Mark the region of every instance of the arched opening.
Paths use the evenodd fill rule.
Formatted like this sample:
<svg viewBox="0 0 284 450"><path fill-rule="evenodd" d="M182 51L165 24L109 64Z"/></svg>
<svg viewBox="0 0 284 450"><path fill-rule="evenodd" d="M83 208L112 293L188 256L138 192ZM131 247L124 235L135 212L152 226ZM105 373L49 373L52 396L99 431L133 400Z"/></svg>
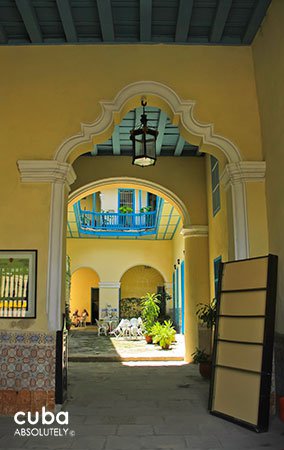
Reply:
<svg viewBox="0 0 284 450"><path fill-rule="evenodd" d="M156 293L160 295L160 316L166 316L166 299L163 293L165 292L164 279L160 272L155 268L145 265L137 265L127 270L122 276L120 280L121 285L120 290L120 303L119 305L120 317L125 318L141 316L141 303L140 299L148 293Z"/></svg>
<svg viewBox="0 0 284 450"><path fill-rule="evenodd" d="M76 310L80 316L81 318L84 310L88 312L86 323L91 324L95 323L95 319L99 317L99 295L98 297L99 283L100 279L97 273L93 268L85 267L81 267L74 271L71 276L70 308L72 316Z"/></svg>

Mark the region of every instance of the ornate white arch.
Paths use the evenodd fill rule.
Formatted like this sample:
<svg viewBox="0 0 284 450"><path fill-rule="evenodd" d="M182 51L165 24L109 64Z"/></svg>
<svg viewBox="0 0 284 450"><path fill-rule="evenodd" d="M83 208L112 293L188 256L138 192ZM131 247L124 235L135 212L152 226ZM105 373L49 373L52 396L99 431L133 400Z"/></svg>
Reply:
<svg viewBox="0 0 284 450"><path fill-rule="evenodd" d="M161 196L166 198L169 202L174 204L182 216L183 224L185 228L190 225L190 216L188 211L185 205L176 194L164 187L154 182L142 179L131 177L114 177L112 178L108 178L95 181L81 187L76 190L69 195L69 202L72 202L82 197L86 196L87 192L98 190L103 187L110 185L124 185L137 187L146 188L150 191L158 192Z"/></svg>
<svg viewBox="0 0 284 450"><path fill-rule="evenodd" d="M102 133L111 128L115 121L115 116L120 114L125 108L128 102L138 96L146 95L160 98L168 107L171 111L177 122L180 122L188 132L194 135L202 137L203 143L211 145L218 148L224 153L227 158L229 163L242 161L241 153L234 143L228 139L214 133L214 128L213 124L203 124L197 121L194 117L194 111L195 101L191 100L183 100L169 87L161 83L152 81L140 81L128 85L119 92L113 101L101 101L101 114L96 121L90 124L81 123L81 132L66 139L60 146L55 155L54 159L60 162L67 162L73 151L81 144L91 142L93 137Z"/></svg>

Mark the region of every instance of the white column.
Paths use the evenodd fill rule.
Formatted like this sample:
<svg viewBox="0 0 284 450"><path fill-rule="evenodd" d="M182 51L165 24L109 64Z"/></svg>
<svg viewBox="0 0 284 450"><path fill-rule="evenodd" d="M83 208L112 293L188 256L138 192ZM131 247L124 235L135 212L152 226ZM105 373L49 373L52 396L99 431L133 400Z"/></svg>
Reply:
<svg viewBox="0 0 284 450"><path fill-rule="evenodd" d="M62 285L63 269L65 262L63 259L63 239L65 235L64 224L64 217L67 205L67 195L69 190L69 186L75 181L76 177L75 173L71 165L67 163L62 163L52 160L22 160L17 162L22 182L39 183L51 183L50 223L49 230L49 247L47 277L46 308L48 319L48 326L50 331L56 331L61 329L62 325Z"/></svg>
<svg viewBox="0 0 284 450"><path fill-rule="evenodd" d="M101 318L104 316L105 310L108 306L112 308L112 310L117 310L112 312L119 316L119 292L121 283L116 281L114 282L104 281L106 282L99 282L99 317Z"/></svg>
<svg viewBox="0 0 284 450"><path fill-rule="evenodd" d="M233 229L234 235L234 257L236 260L248 258L249 256L249 244L248 221L248 217L246 195L246 184L247 182L264 180L266 163L262 161L244 161L240 162L227 164L223 173L221 176L221 181L225 188L231 196Z"/></svg>

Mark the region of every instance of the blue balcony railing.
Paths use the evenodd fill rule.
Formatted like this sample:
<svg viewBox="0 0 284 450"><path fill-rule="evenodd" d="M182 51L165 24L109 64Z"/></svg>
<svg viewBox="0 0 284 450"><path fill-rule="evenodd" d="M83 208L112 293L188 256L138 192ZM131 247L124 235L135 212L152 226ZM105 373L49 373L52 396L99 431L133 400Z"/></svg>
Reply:
<svg viewBox="0 0 284 450"><path fill-rule="evenodd" d="M146 234L155 233L156 229L156 222L157 216L156 211L152 211L143 213L128 213L100 212L84 211L80 209L79 212L79 216L81 232L89 234L106 233L126 233L124 232L139 234Z"/></svg>

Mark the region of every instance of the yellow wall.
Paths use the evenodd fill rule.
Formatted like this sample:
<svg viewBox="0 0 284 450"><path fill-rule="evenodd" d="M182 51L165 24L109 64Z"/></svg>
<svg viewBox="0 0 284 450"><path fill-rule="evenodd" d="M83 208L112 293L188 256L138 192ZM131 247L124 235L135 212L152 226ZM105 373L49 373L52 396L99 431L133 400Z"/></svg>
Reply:
<svg viewBox="0 0 284 450"><path fill-rule="evenodd" d="M171 241L139 241L133 240L129 241L125 240L105 239L67 239L67 252L71 260L71 269L72 273L80 267L89 267L94 269L98 273L101 282L119 282L123 274L129 269L138 265L148 265L158 270L166 281L171 281L171 266L172 254Z"/></svg>
<svg viewBox="0 0 284 450"><path fill-rule="evenodd" d="M64 140L80 132L80 123L91 123L102 114L99 101L103 99L112 100L123 87L135 81L152 80L168 84L181 98L196 100L195 117L203 123L213 123L215 132L232 140L240 149L245 159L254 160L261 159L262 155L258 111L251 51L248 47L227 47L156 45L130 45L126 46L112 45L60 46L4 46L0 47L1 75L0 91L1 139L2 151L0 155L1 176L0 181L1 198L0 207L0 248L35 248L39 250L37 319L21 321L1 321L1 328L13 328L46 329L46 281L50 209L50 186L46 184L24 185L20 183L16 162L20 159L52 159L56 151ZM199 178L203 178L200 162L189 157L187 167L182 167L177 171L171 170L172 158L160 158L156 167L143 171L143 177L148 177L180 193L187 190L189 175L198 183ZM103 163L106 176L113 174L142 177L141 169L132 167L129 158L106 159L94 158L96 167ZM202 191L192 211L192 220L200 224L207 224L207 214L204 208L206 193ZM119 66L123 60L123 70L117 70L113 77L113 66ZM85 151L92 150L92 143L84 147ZM137 64L132 61L147 61L146 65ZM102 141L112 133L110 129L107 136L101 136ZM193 143L200 143L200 138L196 137ZM101 177L97 171L92 177ZM166 169L166 177L162 173L162 168ZM272 67L280 66L279 60ZM188 197L187 205L190 210L190 202Z"/></svg>
<svg viewBox="0 0 284 450"><path fill-rule="evenodd" d="M284 204L283 200L284 186L283 168L284 164L284 139L283 128L284 106L284 81L284 36L283 32L284 10L284 2L280 0L273 0L262 27L255 40L252 47L262 130L263 150L267 166L266 183L266 188L269 234L269 251L279 256L276 329L279 333L284 333L284 244L283 236L284 224Z"/></svg>
<svg viewBox="0 0 284 450"><path fill-rule="evenodd" d="M144 170L139 167L133 166L129 157L124 157L116 158L114 164L114 157L100 157L94 158L82 157L75 161L74 169L78 177L72 187L73 191L93 181L106 178L124 176L136 178L154 182L167 188L174 193L183 201L189 212L191 222L199 225L207 223L206 188L205 158L183 157L176 158L168 157L163 157L159 158L157 164Z"/></svg>
<svg viewBox="0 0 284 450"><path fill-rule="evenodd" d="M223 262L228 260L228 246L229 242L227 208L227 195L221 183L220 184L220 202L221 208L213 218L212 189L210 156L206 154L206 168L207 190L208 218L209 240L209 263L210 285L210 297L212 300L215 296L214 271L214 259L221 256ZM219 161L219 179L225 167L224 161Z"/></svg>
<svg viewBox="0 0 284 450"><path fill-rule="evenodd" d="M84 267L77 270L72 274L71 279L70 307L71 313L78 309L80 315L83 311L83 308L87 310L89 314L87 321L91 321L91 288L98 288L99 278L96 272L92 269Z"/></svg>
<svg viewBox="0 0 284 450"><path fill-rule="evenodd" d="M160 273L157 270L145 265L139 265L141 266L136 266L130 269L124 273L121 279L121 298L126 298L135 297L139 298L149 293L156 293L158 286L164 286L164 280Z"/></svg>

